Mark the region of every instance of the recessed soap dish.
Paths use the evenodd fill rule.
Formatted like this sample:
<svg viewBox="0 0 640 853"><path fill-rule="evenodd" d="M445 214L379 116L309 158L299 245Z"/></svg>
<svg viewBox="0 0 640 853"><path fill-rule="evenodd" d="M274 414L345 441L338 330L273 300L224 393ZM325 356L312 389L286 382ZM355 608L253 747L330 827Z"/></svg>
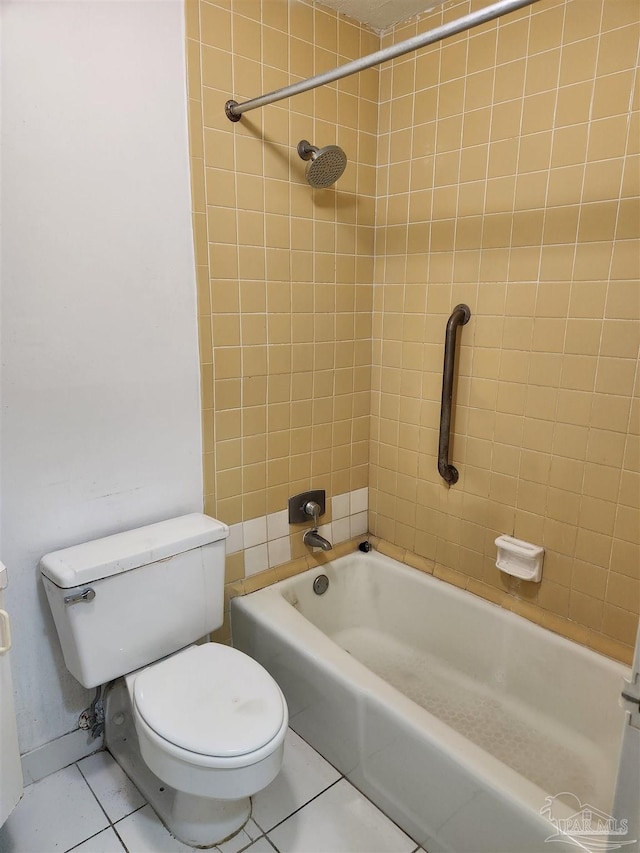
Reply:
<svg viewBox="0 0 640 853"><path fill-rule="evenodd" d="M540 582L542 575L542 570L544 555L544 548L507 535L501 535L495 541L498 550L496 562L496 566L502 571L522 580L533 582Z"/></svg>

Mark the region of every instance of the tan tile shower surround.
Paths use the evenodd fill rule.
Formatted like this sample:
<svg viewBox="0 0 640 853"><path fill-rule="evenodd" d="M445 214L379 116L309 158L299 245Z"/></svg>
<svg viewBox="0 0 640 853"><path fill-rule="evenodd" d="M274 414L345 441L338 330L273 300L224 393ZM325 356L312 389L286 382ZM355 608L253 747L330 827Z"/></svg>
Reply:
<svg viewBox="0 0 640 853"><path fill-rule="evenodd" d="M330 11L295 0L186 1L194 215L201 329L206 510L231 524L283 510L289 495L312 486L335 496L370 485L369 526L384 551L619 659L629 660L640 608L640 256L638 58L640 5L634 0L550 0L341 82L253 112L234 125L222 114L225 99L253 97L460 16L484 3L455 2L381 37ZM436 451L444 326L451 309L462 300L471 305L472 321L462 329L453 457L461 472L459 484L448 490L436 473ZM494 536L505 532L546 546L542 584L509 583L495 568ZM294 147L303 136L319 146L336 142L346 150L350 164L335 190L312 191ZM297 529L291 536L293 562L245 580L242 551L228 560L229 593L246 591L311 565Z"/></svg>

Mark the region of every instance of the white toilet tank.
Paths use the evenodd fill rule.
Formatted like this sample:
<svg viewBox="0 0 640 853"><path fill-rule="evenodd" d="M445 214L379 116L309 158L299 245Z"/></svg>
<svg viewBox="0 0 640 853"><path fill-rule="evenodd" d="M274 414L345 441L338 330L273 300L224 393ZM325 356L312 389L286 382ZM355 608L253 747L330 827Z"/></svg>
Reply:
<svg viewBox="0 0 640 853"><path fill-rule="evenodd" d="M202 514L194 513L46 554L40 562L40 569L68 670L86 687L95 687L142 667L186 646L223 624L225 542L229 529L225 524Z"/></svg>

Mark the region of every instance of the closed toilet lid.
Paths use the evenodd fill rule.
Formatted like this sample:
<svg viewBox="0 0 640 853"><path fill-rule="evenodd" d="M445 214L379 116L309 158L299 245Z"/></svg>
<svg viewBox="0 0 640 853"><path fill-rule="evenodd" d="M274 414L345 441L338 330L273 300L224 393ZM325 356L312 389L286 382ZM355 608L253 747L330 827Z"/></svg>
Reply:
<svg viewBox="0 0 640 853"><path fill-rule="evenodd" d="M195 753L213 756L228 757L247 754L260 748L273 739L282 727L285 712L284 699L278 686L266 670L250 657L230 647L214 643L191 647L145 670L136 677L133 696L136 708L144 720L158 735L175 745Z"/></svg>

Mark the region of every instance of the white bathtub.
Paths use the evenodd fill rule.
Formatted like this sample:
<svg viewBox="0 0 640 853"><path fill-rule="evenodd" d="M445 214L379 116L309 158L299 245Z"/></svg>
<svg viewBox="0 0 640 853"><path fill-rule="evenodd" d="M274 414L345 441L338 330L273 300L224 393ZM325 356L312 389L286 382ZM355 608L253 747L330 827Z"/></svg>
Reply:
<svg viewBox="0 0 640 853"><path fill-rule="evenodd" d="M510 612L377 553L356 553L231 602L233 644L259 661L278 681L288 701L292 727L342 772L377 805L431 853L522 853L576 849L576 845L559 839L550 845L544 841L556 833L556 826L543 814L547 798L566 792L575 796L551 801L550 819L567 818L586 804L608 814L611 810L624 716L618 700L627 668L543 629ZM312 582L320 573L329 576L328 592L316 596Z"/></svg>

